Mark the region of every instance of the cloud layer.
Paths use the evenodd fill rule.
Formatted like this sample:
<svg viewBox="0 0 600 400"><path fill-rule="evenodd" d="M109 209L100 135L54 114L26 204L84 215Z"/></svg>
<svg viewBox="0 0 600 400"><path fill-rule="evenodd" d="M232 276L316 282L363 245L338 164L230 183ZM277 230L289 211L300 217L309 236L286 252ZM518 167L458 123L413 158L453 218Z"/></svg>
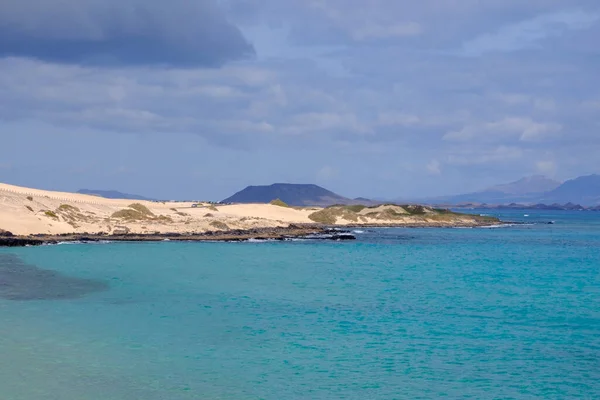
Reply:
<svg viewBox="0 0 600 400"><path fill-rule="evenodd" d="M50 2L43 0L5 0L0 3L0 55L33 57L41 60L65 63L79 63L101 65L128 65L151 64L189 66L218 66L228 61L245 57L253 54L253 48L244 38L238 28L228 22L214 0L172 0L168 2L153 0L63 0Z"/></svg>
<svg viewBox="0 0 600 400"><path fill-rule="evenodd" d="M168 177L160 185L171 193L192 196L197 187L224 198L240 186L278 181L322 183L348 196L416 196L473 190L541 172L561 179L600 171L599 94L600 50L594 38L600 36L600 9L595 2L584 0L569 4L556 0L425 1L293 0L235 0L183 2L83 1L71 4L64 0L55 21L42 3L25 2L33 13L11 1L0 6L0 29L10 39L0 44L0 136L14 135L40 142L45 139L56 152L67 151L48 137L68 137L73 152L102 147L101 140L129 144L131 151L90 153L78 162L86 165L84 177L97 179L99 188L138 191L149 196L162 197L142 173L149 169ZM25 139L11 138L13 151L0 149L0 181L34 176L21 156L28 151ZM50 156L44 162L53 167L64 189L77 189L78 174ZM168 179L175 170L198 185L178 185ZM157 157L164 161L158 171L151 164ZM71 44L89 42L89 48ZM215 174L205 172L218 164Z"/></svg>

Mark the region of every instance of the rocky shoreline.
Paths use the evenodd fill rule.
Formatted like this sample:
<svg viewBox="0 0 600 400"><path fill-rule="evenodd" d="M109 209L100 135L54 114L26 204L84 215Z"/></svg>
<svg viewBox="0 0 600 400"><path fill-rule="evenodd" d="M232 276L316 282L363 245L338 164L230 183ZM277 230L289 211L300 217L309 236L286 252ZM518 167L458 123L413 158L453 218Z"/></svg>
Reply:
<svg viewBox="0 0 600 400"><path fill-rule="evenodd" d="M333 229L317 226L311 226L290 225L289 227L263 228L244 230L215 231L199 233L130 234L119 235L97 234L79 234L45 235L17 236L5 231L0 233L0 247L13 247L36 246L70 242L76 242L89 243L105 241L120 242L159 242L163 241L210 242L240 242L252 240L259 240L282 241L296 239L329 240L334 241L354 240L357 238L346 230Z"/></svg>
<svg viewBox="0 0 600 400"><path fill-rule="evenodd" d="M451 223L438 223L432 222L412 224L355 224L347 226L333 228L317 224L294 224L287 227L259 228L244 230L212 231L197 233L169 233L139 234L131 233L118 235L102 233L65 234L56 235L42 234L23 236L13 235L11 232L0 230L0 247L15 247L36 246L70 242L92 243L105 241L118 242L155 242L168 241L191 242L239 242L255 240L274 241L282 241L296 239L303 239L337 241L353 240L357 239L352 233L351 229L374 228L455 228L459 227L472 228L508 224L508 222L496 221L459 223L455 222Z"/></svg>

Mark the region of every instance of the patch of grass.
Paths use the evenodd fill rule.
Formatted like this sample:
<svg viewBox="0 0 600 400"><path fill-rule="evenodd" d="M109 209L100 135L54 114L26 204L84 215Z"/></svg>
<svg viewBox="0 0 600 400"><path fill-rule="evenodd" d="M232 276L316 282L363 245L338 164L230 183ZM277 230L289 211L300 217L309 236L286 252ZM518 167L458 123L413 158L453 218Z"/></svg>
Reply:
<svg viewBox="0 0 600 400"><path fill-rule="evenodd" d="M120 210L112 214L111 218L124 220L125 221L130 222L149 221L163 223L172 223L173 221L170 216L163 215L157 216L153 213L145 206L139 203L135 203L128 206L128 208Z"/></svg>
<svg viewBox="0 0 600 400"><path fill-rule="evenodd" d="M286 203L283 201L279 199L274 199L276 200L272 200L269 204L281 207L290 208L290 206Z"/></svg>
<svg viewBox="0 0 600 400"><path fill-rule="evenodd" d="M154 221L161 223L172 223L173 221L173 219L169 216L164 215L160 215L160 216L151 219Z"/></svg>
<svg viewBox="0 0 600 400"><path fill-rule="evenodd" d="M214 212L218 212L219 211L215 206L211 205L208 207L207 208L207 209Z"/></svg>
<svg viewBox="0 0 600 400"><path fill-rule="evenodd" d="M135 204L130 204L128 207L139 212L140 213L146 216L152 216L154 215L147 207L143 205L138 203L133 203Z"/></svg>
<svg viewBox="0 0 600 400"><path fill-rule="evenodd" d="M214 217L214 215L210 213L208 213L203 216L206 218L210 218Z"/></svg>
<svg viewBox="0 0 600 400"><path fill-rule="evenodd" d="M407 215L405 214L400 213L394 209L388 208L379 213L379 218L384 219L401 219L403 218Z"/></svg>
<svg viewBox="0 0 600 400"><path fill-rule="evenodd" d="M222 222L218 221L214 221L210 223L210 226L216 228L220 230L229 230L229 226L226 224Z"/></svg>
<svg viewBox="0 0 600 400"><path fill-rule="evenodd" d="M353 212L358 213L362 211L367 207L363 205L349 205L344 207L346 208L346 209Z"/></svg>
<svg viewBox="0 0 600 400"><path fill-rule="evenodd" d="M113 213L111 216L111 218L127 220L130 221L147 220L147 217L135 210L131 209L124 209Z"/></svg>
<svg viewBox="0 0 600 400"><path fill-rule="evenodd" d="M63 204L58 207L57 211L70 212L80 212L80 209L74 206L72 206L67 204Z"/></svg>
<svg viewBox="0 0 600 400"><path fill-rule="evenodd" d="M426 214L426 210L424 206L420 205L408 205L404 206L401 206L411 215L421 215Z"/></svg>
<svg viewBox="0 0 600 400"><path fill-rule="evenodd" d="M33 201L33 197L31 196L27 196L27 200L32 201Z"/></svg>
<svg viewBox="0 0 600 400"><path fill-rule="evenodd" d="M29 211L34 212L33 208L30 206L25 206Z"/></svg>
<svg viewBox="0 0 600 400"><path fill-rule="evenodd" d="M189 214L182 212L179 211L175 208L171 208L170 210L174 212L176 212L174 213L180 216L185 217L189 216Z"/></svg>
<svg viewBox="0 0 600 400"><path fill-rule="evenodd" d="M358 222L359 216L354 212L346 208L346 206L332 206L310 214L308 218L315 222L328 225L332 225L336 223L339 218L349 221L354 222Z"/></svg>
<svg viewBox="0 0 600 400"><path fill-rule="evenodd" d="M49 211L45 211L44 214L45 215L48 217L58 220L59 218L57 214L52 211L48 210Z"/></svg>

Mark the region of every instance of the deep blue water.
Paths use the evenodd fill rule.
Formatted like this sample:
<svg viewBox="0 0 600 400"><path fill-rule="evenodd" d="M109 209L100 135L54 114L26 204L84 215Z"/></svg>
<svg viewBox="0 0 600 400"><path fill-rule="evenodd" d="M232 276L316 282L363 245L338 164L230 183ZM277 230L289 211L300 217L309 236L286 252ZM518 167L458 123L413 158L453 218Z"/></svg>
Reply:
<svg viewBox="0 0 600 400"><path fill-rule="evenodd" d="M499 214L505 219L533 224L493 229L365 229L356 242L216 243L182 243L66 245L0 250L0 400L241 399L411 399L470 398L475 399L600 398L600 213L512 211ZM14 285L7 296L8 280ZM68 297L58 301L53 295Z"/></svg>

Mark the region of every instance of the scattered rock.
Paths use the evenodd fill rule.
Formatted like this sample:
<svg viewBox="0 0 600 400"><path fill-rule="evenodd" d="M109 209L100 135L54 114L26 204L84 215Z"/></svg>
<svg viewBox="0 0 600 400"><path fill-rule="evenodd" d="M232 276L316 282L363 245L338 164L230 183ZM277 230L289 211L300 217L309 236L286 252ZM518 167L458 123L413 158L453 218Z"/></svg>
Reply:
<svg viewBox="0 0 600 400"><path fill-rule="evenodd" d="M116 226L113 230L112 234L115 235L125 235L129 234L131 230L127 227L123 226Z"/></svg>

